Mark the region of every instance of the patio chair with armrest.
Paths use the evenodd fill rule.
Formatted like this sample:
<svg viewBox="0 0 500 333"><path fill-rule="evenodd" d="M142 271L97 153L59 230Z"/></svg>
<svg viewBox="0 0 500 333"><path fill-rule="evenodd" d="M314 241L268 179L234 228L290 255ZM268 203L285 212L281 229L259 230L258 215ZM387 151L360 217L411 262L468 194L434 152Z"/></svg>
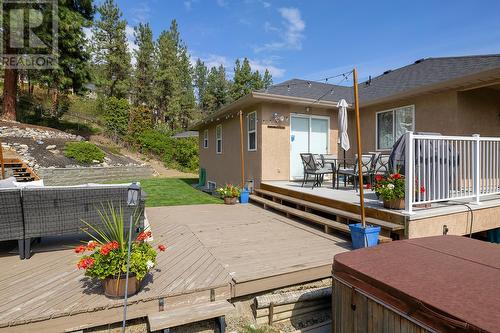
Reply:
<svg viewBox="0 0 500 333"><path fill-rule="evenodd" d="M321 165L323 164L312 154L310 153L302 153L300 154L303 165L304 171L304 176L303 181L301 186L303 187L305 183L307 183L309 179L309 176L313 176L314 184L313 182L312 189L316 186L321 186L324 179L324 174L334 174L334 170L330 167Z"/></svg>
<svg viewBox="0 0 500 333"><path fill-rule="evenodd" d="M322 164L325 167L331 167L333 172L332 177L332 188L335 188L336 173L337 167L337 155L333 154L321 154L321 158Z"/></svg>
<svg viewBox="0 0 500 333"><path fill-rule="evenodd" d="M347 164L343 163L347 166L346 167L340 166L337 169L337 190L339 183L339 178L342 174L344 177L344 186L346 186L346 181L348 178L352 178L353 185L357 192L357 186L359 174L358 169L358 161L357 157L353 164ZM369 182L371 185L371 178L373 175L374 159L375 155L371 154L363 154L361 158L362 169L361 174L362 172L363 177L369 177Z"/></svg>
<svg viewBox="0 0 500 333"><path fill-rule="evenodd" d="M386 154L380 153L382 154L379 154L375 161L374 166L373 172L372 183L374 182L375 176L380 175L384 176L385 175L389 173L390 173L390 165L389 167L390 154Z"/></svg>

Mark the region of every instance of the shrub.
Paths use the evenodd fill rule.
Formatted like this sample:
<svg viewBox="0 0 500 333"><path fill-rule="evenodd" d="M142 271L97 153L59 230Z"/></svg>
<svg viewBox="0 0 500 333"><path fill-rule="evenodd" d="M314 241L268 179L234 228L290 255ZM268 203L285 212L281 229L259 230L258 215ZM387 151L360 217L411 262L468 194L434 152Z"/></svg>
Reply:
<svg viewBox="0 0 500 333"><path fill-rule="evenodd" d="M143 152L152 154L163 159L164 163L168 166L174 168L187 171L196 171L199 167L198 144L197 138L186 138L174 139L167 134L162 133L156 130L147 130L138 135L137 142Z"/></svg>
<svg viewBox="0 0 500 333"><path fill-rule="evenodd" d="M105 152L98 147L94 144L86 141L80 141L78 142L66 142L64 150L64 155L67 157L72 158L82 163L91 163L95 160L102 162L105 156Z"/></svg>
<svg viewBox="0 0 500 333"><path fill-rule="evenodd" d="M129 102L125 99L119 99L115 97L111 97L100 100L100 106L104 115L105 123L106 128L112 135L121 137L126 135L129 121Z"/></svg>
<svg viewBox="0 0 500 333"><path fill-rule="evenodd" d="M131 141L136 141L138 136L143 132L152 129L153 123L152 112L146 106L142 106L142 105L131 108L128 126L128 136Z"/></svg>

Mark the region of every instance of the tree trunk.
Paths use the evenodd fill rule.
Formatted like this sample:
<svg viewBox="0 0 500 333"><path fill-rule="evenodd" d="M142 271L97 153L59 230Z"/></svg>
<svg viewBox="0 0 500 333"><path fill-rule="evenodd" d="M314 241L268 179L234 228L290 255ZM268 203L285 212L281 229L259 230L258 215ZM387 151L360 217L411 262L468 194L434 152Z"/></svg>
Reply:
<svg viewBox="0 0 500 333"><path fill-rule="evenodd" d="M58 113L59 99L59 92L57 88L55 88L52 95L52 102L51 111L51 115L53 118L57 118Z"/></svg>
<svg viewBox="0 0 500 333"><path fill-rule="evenodd" d="M3 104L3 109L2 118L9 120L16 120L16 113L17 99L16 101L17 93L17 87L18 73L17 69L5 69L4 74L4 80L3 97L4 95Z"/></svg>

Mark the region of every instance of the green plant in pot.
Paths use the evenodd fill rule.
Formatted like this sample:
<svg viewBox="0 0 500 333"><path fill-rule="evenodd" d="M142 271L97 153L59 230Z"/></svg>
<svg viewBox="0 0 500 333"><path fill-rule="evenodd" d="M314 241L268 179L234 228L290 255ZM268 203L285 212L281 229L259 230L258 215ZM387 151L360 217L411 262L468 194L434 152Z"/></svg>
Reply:
<svg viewBox="0 0 500 333"><path fill-rule="evenodd" d="M219 195L224 199L225 204L227 204L234 205L237 201L237 200L241 193L241 189L237 186L231 185L233 184L226 184L225 186L220 188L216 190Z"/></svg>
<svg viewBox="0 0 500 333"><path fill-rule="evenodd" d="M382 199L385 208L394 209L404 209L405 200L405 177L399 173L395 173L384 176L380 175L376 175L375 179L375 183L374 190L378 197Z"/></svg>
<svg viewBox="0 0 500 333"><path fill-rule="evenodd" d="M103 209L99 211L103 227L97 227L85 222L90 230L85 232L93 239L88 242L75 248L75 253L82 255L77 264L77 268L85 270L85 275L90 277L99 279L102 283L105 295L109 297L125 297L125 275L127 266L128 230L124 222L124 217L122 208L115 209L110 203L107 210ZM131 248L129 281L127 293L129 297L140 290L140 283L156 264L157 251L165 251L166 246L159 244L156 251L148 240L151 236L151 231L143 231L132 241ZM137 226L139 219L139 214L134 214L133 223Z"/></svg>

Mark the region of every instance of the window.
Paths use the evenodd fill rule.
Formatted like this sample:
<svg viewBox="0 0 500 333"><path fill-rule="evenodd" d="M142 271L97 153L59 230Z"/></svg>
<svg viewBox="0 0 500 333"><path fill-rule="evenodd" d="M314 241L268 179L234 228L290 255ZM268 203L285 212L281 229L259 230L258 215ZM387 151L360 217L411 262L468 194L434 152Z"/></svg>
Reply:
<svg viewBox="0 0 500 333"><path fill-rule="evenodd" d="M414 105L412 105L379 112L376 113L376 134L377 150L386 150L391 149L394 143L407 131L414 131Z"/></svg>
<svg viewBox="0 0 500 333"><path fill-rule="evenodd" d="M247 135L248 147L248 151L256 151L257 149L257 115L255 111L249 113L247 119Z"/></svg>
<svg viewBox="0 0 500 333"><path fill-rule="evenodd" d="M206 129L204 130L203 141L203 148L208 148L208 129Z"/></svg>
<svg viewBox="0 0 500 333"><path fill-rule="evenodd" d="M217 125L216 128L216 153L218 154L222 154L222 125Z"/></svg>

